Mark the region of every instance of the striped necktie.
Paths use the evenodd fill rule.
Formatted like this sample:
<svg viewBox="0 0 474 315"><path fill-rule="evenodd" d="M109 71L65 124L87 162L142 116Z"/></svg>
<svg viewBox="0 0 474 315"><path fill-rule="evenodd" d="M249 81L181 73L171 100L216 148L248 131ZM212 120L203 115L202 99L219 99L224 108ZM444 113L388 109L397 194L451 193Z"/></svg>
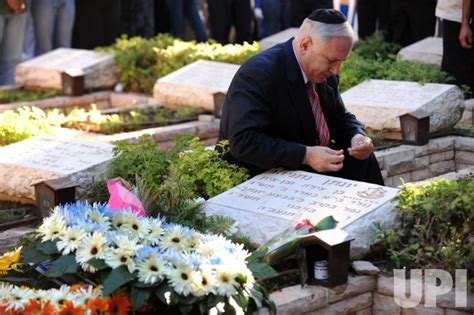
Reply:
<svg viewBox="0 0 474 315"><path fill-rule="evenodd" d="M314 86L309 80L306 85L309 99L310 101L312 111L315 119L317 132L319 138L319 142L321 146L328 146L330 140L330 136L326 121L323 114L320 103L319 99Z"/></svg>

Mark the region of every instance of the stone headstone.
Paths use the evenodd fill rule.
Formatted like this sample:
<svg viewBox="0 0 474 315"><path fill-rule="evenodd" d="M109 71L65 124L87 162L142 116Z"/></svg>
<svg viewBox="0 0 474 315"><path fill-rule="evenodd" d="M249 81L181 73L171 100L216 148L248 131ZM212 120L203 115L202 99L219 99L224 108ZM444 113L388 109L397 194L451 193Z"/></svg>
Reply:
<svg viewBox="0 0 474 315"><path fill-rule="evenodd" d="M154 98L164 106L174 108L187 105L190 106L198 106L203 108L208 111L214 111L214 104L213 93L218 92L226 93L235 74L239 68L239 65L225 63L212 61L199 60L176 71L160 79L155 83L153 94Z"/></svg>
<svg viewBox="0 0 474 315"><path fill-rule="evenodd" d="M0 148L0 195L5 195L13 197L34 200L34 189L31 185L41 181L57 178L67 177L80 185L76 191L76 198L83 199L90 193L93 176L98 177L104 173L106 167L112 158L113 145L95 143L49 136L38 136Z"/></svg>
<svg viewBox="0 0 474 315"><path fill-rule="evenodd" d="M287 29L267 37L263 39L259 42L260 48L262 51L267 49L275 45L286 41L295 36L297 32L298 28L289 28Z"/></svg>
<svg viewBox="0 0 474 315"><path fill-rule="evenodd" d="M373 228L373 222L379 221L383 224L393 225L396 215L393 204L389 201L397 194L398 189L343 179L301 171L286 171L279 169L273 169L257 176L225 192L208 200L205 207L208 214L216 214L228 216L235 219L240 233L249 237L256 245L261 245L280 235L287 230L293 230L296 224L306 218L315 223L327 216L332 215L338 222L336 227L342 229L355 239L351 244L353 255L359 255L368 250Z"/></svg>
<svg viewBox="0 0 474 315"><path fill-rule="evenodd" d="M426 64L437 65L435 66L441 67L441 63L443 54L443 47L442 38L436 37L428 37L420 41L414 43L401 49L398 54L398 58L402 60L414 61Z"/></svg>
<svg viewBox="0 0 474 315"><path fill-rule="evenodd" d="M345 105L349 111L356 115L357 119L373 130L382 131L395 134L400 138L400 125L399 116L416 110L422 110L430 115L430 131L431 133L453 127L461 118L464 110L464 101L463 94L457 86L445 84L434 84L430 83L422 85L418 83L414 82L379 80L368 80L348 90L341 95Z"/></svg>
<svg viewBox="0 0 474 315"><path fill-rule="evenodd" d="M21 63L16 67L15 80L18 83L28 88L42 88L62 90L62 84L61 73L67 70L76 69L85 72L85 77L84 88L105 88L113 86L118 80L118 72L115 63L114 56L108 53L80 49L64 48L59 48L52 51L27 61Z"/></svg>

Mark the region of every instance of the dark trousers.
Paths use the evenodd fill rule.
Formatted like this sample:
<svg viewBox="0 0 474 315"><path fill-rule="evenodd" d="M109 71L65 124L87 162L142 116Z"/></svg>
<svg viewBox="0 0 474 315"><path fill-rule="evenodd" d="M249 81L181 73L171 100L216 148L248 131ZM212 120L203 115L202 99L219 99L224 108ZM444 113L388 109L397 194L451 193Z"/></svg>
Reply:
<svg viewBox="0 0 474 315"><path fill-rule="evenodd" d="M73 35L73 47L75 48L92 49L99 46L105 46L114 43L116 38L120 36L120 20L121 8L120 1L114 0L76 0L76 14Z"/></svg>
<svg viewBox="0 0 474 315"><path fill-rule="evenodd" d="M211 31L211 37L221 44L225 44L229 43L229 33L232 25L235 25L236 37L235 42L241 44L245 41L250 42L252 38L251 26L252 20L252 16L250 0L207 0L208 5L210 29Z"/></svg>
<svg viewBox="0 0 474 315"><path fill-rule="evenodd" d="M333 0L290 0L290 27L299 27L302 23L305 18L316 9L329 9L333 8Z"/></svg>
<svg viewBox="0 0 474 315"><path fill-rule="evenodd" d="M455 79L455 84L460 85L467 85L470 87L471 97L473 97L474 89L474 48L466 49L461 46L459 40L459 36L461 25L460 23L446 20L444 20L443 39L443 47L442 70L446 71L452 75Z"/></svg>
<svg viewBox="0 0 474 315"><path fill-rule="evenodd" d="M388 32L389 27L390 0L358 0L357 3L358 29L358 34L361 39L365 38L371 35L376 31L383 31Z"/></svg>
<svg viewBox="0 0 474 315"><path fill-rule="evenodd" d="M435 12L436 4L436 0L392 0L390 3L390 35L389 40L399 44L402 46L406 46L430 36L434 36L436 21Z"/></svg>
<svg viewBox="0 0 474 315"><path fill-rule="evenodd" d="M326 175L339 177L352 180L365 182L384 186L384 181L380 169L378 162L376 159L374 154L371 154L368 159L364 160L359 160L352 157L345 153L345 158L343 162L344 166L340 171L331 173L325 173L322 175Z"/></svg>

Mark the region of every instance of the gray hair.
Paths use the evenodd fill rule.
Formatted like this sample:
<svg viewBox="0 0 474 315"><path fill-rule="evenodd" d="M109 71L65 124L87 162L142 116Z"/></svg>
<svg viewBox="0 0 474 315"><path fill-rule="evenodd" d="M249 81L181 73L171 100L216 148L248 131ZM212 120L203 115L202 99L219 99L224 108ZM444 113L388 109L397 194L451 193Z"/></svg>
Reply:
<svg viewBox="0 0 474 315"><path fill-rule="evenodd" d="M298 30L296 36L296 40L301 40L304 36L309 36L318 42L325 43L330 39L334 37L348 37L354 40L354 32L351 26L347 21L341 24L329 24L311 20L306 18Z"/></svg>

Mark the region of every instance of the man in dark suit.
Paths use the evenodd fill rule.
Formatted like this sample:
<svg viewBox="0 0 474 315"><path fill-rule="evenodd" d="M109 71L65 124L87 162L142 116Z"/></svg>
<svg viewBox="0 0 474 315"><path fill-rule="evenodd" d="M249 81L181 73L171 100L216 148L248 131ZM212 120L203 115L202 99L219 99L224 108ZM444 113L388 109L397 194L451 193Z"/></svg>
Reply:
<svg viewBox="0 0 474 315"><path fill-rule="evenodd" d="M366 135L362 125L351 113L347 112L338 91L338 74L341 64L348 56L352 48L353 32L342 13L331 9L315 10L302 24L295 38L271 48L252 58L242 65L236 74L229 88L223 108L219 136L219 140L229 140L229 150L224 156L228 161L248 168L252 176L275 167L283 167L289 169L301 169L384 185L376 159L372 153L373 143Z"/></svg>

